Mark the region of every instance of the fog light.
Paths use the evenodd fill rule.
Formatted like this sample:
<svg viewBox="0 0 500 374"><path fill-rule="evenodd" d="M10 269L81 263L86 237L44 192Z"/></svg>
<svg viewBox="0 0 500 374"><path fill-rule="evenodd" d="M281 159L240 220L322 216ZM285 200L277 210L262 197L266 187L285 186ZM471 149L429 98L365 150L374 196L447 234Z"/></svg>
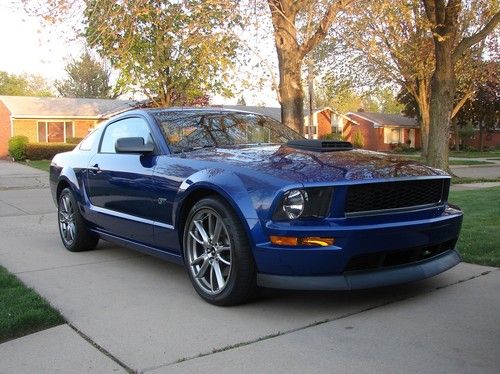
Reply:
<svg viewBox="0 0 500 374"><path fill-rule="evenodd" d="M272 244L284 246L330 246L334 244L335 240L334 238L312 237L308 237L300 238L296 237L278 236L270 236L270 240Z"/></svg>

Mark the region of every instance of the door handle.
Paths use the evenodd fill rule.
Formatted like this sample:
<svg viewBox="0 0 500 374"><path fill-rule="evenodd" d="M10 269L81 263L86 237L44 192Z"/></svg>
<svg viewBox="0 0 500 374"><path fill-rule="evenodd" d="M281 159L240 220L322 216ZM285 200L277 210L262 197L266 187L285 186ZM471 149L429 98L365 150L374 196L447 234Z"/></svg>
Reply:
<svg viewBox="0 0 500 374"><path fill-rule="evenodd" d="M100 169L98 164L96 164L88 168L93 174L97 174L101 172L101 169Z"/></svg>

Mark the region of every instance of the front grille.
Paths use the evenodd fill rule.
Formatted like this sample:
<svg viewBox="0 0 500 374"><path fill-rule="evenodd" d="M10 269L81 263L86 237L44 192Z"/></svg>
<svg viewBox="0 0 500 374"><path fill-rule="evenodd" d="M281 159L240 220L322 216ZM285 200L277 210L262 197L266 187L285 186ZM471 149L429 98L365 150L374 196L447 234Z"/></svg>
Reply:
<svg viewBox="0 0 500 374"><path fill-rule="evenodd" d="M373 253L357 255L352 257L345 268L345 271L353 271L370 270L387 267L409 264L430 258L454 248L457 239L453 239L441 243L425 246L416 247L394 251L390 251Z"/></svg>
<svg viewBox="0 0 500 374"><path fill-rule="evenodd" d="M353 185L348 187L345 211L346 213L373 212L373 211L406 208L425 205L437 204L446 199L449 187L449 179L427 179L425 180L417 180L377 183Z"/></svg>

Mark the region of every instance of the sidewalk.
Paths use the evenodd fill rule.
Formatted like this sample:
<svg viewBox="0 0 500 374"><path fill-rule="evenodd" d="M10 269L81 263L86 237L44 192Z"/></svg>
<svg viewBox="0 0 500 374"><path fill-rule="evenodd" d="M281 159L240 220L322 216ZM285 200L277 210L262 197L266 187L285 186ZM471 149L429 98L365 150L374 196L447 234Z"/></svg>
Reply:
<svg viewBox="0 0 500 374"><path fill-rule="evenodd" d="M349 292L301 292L266 290L253 303L229 308L216 307L203 302L193 289L182 267L103 242L93 252L69 253L60 243L55 208L48 188L43 187L47 177L46 172L40 181L18 188L10 178L8 188L0 191L0 223L0 263L45 298L61 313L71 326L64 325L0 344L0 373L65 372L118 372L122 370L142 372L237 372L244 373L269 372L277 373L306 372L376 372L466 372L497 373L500 359L496 352L500 343L500 293L498 288L500 272L497 268L462 263L449 271L427 280L401 286ZM16 176L22 184L30 174L39 172L21 165L0 163L0 179L6 184L4 175ZM4 210L4 206L12 207L11 211Z"/></svg>
<svg viewBox="0 0 500 374"><path fill-rule="evenodd" d="M64 373L120 373L125 371L122 367L85 340L69 326L65 324L23 337L0 344L0 373L53 373L57 372Z"/></svg>

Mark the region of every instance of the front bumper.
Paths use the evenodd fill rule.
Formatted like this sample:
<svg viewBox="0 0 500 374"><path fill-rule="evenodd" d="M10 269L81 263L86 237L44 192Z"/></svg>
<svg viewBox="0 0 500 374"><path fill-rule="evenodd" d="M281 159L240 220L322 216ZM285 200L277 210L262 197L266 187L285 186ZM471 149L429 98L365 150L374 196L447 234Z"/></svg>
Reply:
<svg viewBox="0 0 500 374"><path fill-rule="evenodd" d="M460 263L461 259L457 251L453 249L426 260L415 263L387 268L365 271L347 272L341 275L325 276L295 276L264 274L259 273L257 276L257 285L263 287L272 288L302 290L348 290L372 288L406 283L421 280L441 273L451 268Z"/></svg>
<svg viewBox="0 0 500 374"><path fill-rule="evenodd" d="M407 213L395 215L350 219L340 221L326 220L318 225L310 222L291 224L270 222L266 227L267 235L306 237L335 237L335 245L326 247L293 247L273 245L269 242L261 242L253 248L254 256L261 279L273 279L277 276L309 278L324 277L342 277L351 270L375 272L402 265L410 267L422 261L435 258L439 254L453 250L461 228L462 214L460 210L448 206L441 209L416 213ZM398 255L416 249L433 250L437 245L440 249L433 254L422 256L410 256L403 260L377 262L375 266L353 266L358 259L386 253Z"/></svg>

